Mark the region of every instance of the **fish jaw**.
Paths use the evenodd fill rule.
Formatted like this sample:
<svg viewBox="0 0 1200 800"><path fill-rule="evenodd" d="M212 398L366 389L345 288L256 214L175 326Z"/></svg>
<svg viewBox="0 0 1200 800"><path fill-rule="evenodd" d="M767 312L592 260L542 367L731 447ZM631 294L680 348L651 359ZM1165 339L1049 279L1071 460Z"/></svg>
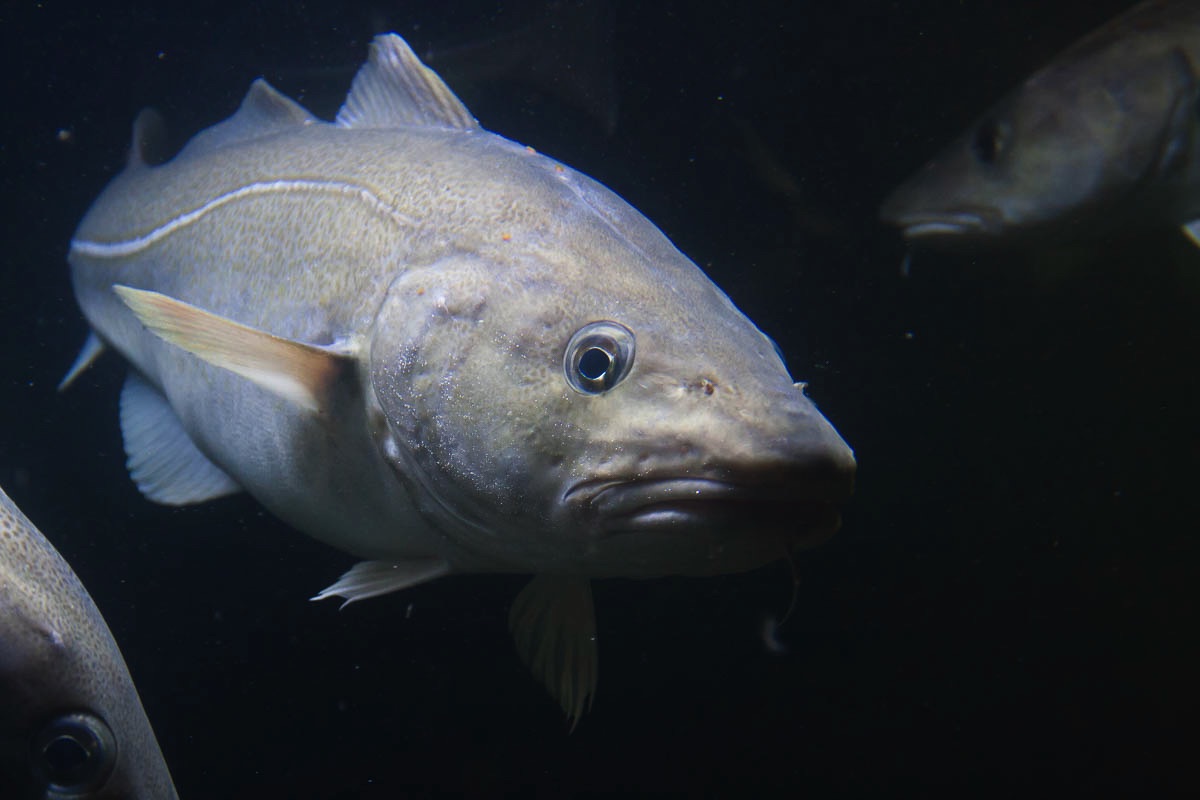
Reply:
<svg viewBox="0 0 1200 800"><path fill-rule="evenodd" d="M906 184L888 197L881 211L881 219L887 224L900 230L903 237L910 242L923 241L958 241L999 236L1005 227L994 209L984 208L972 210L947 208L937 209L916 195L924 192L915 184Z"/></svg>
<svg viewBox="0 0 1200 800"><path fill-rule="evenodd" d="M708 575L748 571L829 539L841 526L840 507L853 493L856 466L852 451L839 439L808 450L804 457L785 462L777 457L739 463L703 457L695 461L659 466L651 473L597 476L574 483L562 494L563 514L592 536L587 555L589 574L652 577L665 574ZM696 463L709 465L697 470Z"/></svg>

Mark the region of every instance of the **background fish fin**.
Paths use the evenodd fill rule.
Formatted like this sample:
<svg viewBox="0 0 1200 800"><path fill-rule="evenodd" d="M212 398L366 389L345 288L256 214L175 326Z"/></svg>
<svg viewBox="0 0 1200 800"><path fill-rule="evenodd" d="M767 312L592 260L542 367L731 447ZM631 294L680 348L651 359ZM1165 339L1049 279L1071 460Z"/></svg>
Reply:
<svg viewBox="0 0 1200 800"><path fill-rule="evenodd" d="M334 583L309 599L316 601L334 597L344 598L343 608L353 602L408 588L444 576L450 572L450 565L440 557L393 562L381 561L365 561L357 563Z"/></svg>
<svg viewBox="0 0 1200 800"><path fill-rule="evenodd" d="M290 129L314 123L318 120L302 106L281 93L260 77L253 82L237 111L230 117L220 123L202 131L191 139L178 156L184 158L208 154L218 149L234 144L247 142Z"/></svg>
<svg viewBox="0 0 1200 800"><path fill-rule="evenodd" d="M72 365L56 389L61 392L68 388L71 384L103 354L105 346L102 340L92 330L88 336L84 344Z"/></svg>
<svg viewBox="0 0 1200 800"><path fill-rule="evenodd" d="M133 168L156 165L165 160L167 155L167 143L166 126L160 114L151 108L145 108L136 117L133 125L132 138L126 166Z"/></svg>
<svg viewBox="0 0 1200 800"><path fill-rule="evenodd" d="M424 65L401 37L392 33L376 36L371 45L367 62L357 73L345 102L337 114L336 125L349 128L391 128L407 126L429 126L467 131L480 129L477 121L435 72Z"/></svg>
<svg viewBox="0 0 1200 800"><path fill-rule="evenodd" d="M522 591L515 600L509 615L509 626L520 657L562 707L574 729L584 712L590 708L597 681L597 652L594 607L590 582L585 578L548 575L537 575Z"/></svg>
<svg viewBox="0 0 1200 800"><path fill-rule="evenodd" d="M271 335L158 293L114 284L114 290L145 326L156 335L213 365L233 372L298 406L320 413L328 408L332 387L348 364L347 354Z"/></svg>
<svg viewBox="0 0 1200 800"><path fill-rule="evenodd" d="M120 397L120 418L129 473L141 492L150 500L167 505L186 505L205 501L242 491L237 483L199 451L184 429L180 420L163 395L136 372L129 372Z"/></svg>
<svg viewBox="0 0 1200 800"><path fill-rule="evenodd" d="M1200 247L1200 218L1187 223L1182 226L1183 233L1196 245Z"/></svg>

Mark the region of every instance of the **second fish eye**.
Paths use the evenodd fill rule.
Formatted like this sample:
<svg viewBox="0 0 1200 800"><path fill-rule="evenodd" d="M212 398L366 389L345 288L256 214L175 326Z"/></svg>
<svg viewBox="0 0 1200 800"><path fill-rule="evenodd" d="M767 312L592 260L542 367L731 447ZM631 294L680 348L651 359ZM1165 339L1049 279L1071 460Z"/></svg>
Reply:
<svg viewBox="0 0 1200 800"><path fill-rule="evenodd" d="M53 792L64 795L81 796L101 787L112 773L117 757L117 741L111 729L103 719L88 712L81 711L64 714L50 721L38 734L32 745L32 766L36 775Z"/></svg>

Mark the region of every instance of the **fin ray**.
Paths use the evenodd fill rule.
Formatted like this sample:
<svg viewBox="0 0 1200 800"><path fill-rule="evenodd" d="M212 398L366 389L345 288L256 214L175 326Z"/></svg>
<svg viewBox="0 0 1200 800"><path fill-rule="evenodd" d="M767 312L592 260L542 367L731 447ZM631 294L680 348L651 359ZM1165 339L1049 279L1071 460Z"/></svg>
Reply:
<svg viewBox="0 0 1200 800"><path fill-rule="evenodd" d="M237 111L227 119L201 132L192 138L179 154L179 159L209 154L216 150L233 144L246 142L317 122L316 118L301 105L278 91L260 77L253 82Z"/></svg>
<svg viewBox="0 0 1200 800"><path fill-rule="evenodd" d="M356 564L333 584L326 588L310 599L316 601L337 597L343 598L342 608L354 602L408 588L444 576L450 572L450 566L441 558L413 559L398 562L376 561L363 561Z"/></svg>
<svg viewBox="0 0 1200 800"><path fill-rule="evenodd" d="M519 594L510 610L509 627L521 659L558 702L569 719L572 731L590 707L597 683L597 651L594 606L590 584L586 578L548 575L537 575Z"/></svg>
<svg viewBox="0 0 1200 800"><path fill-rule="evenodd" d="M393 33L377 36L372 42L367 63L358 72L344 104L337 114L336 125L348 128L390 128L408 126L427 126L464 131L479 130L478 123L462 103L436 73L424 65L402 38Z"/></svg>
<svg viewBox="0 0 1200 800"><path fill-rule="evenodd" d="M120 419L129 473L142 494L154 502L175 506L194 504L239 492L241 488L234 480L202 454L185 431L181 422L164 396L137 373L131 371L127 377L120 396Z"/></svg>
<svg viewBox="0 0 1200 800"><path fill-rule="evenodd" d="M329 390L340 375L347 359L347 354L274 336L158 293L115 284L113 290L152 333L215 366L234 372L299 406L319 413L327 408Z"/></svg>
<svg viewBox="0 0 1200 800"><path fill-rule="evenodd" d="M82 348L66 374L58 385L57 389L60 393L65 390L104 353L106 347L103 341L98 337L94 331L90 331Z"/></svg>

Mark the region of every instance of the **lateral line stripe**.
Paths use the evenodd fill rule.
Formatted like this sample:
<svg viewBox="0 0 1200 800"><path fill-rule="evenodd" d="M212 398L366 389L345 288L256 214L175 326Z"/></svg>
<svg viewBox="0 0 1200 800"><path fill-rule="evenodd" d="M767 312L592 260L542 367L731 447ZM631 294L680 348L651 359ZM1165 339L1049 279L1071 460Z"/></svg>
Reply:
<svg viewBox="0 0 1200 800"><path fill-rule="evenodd" d="M360 198L381 215L404 227L414 227L416 222L385 202L370 190L357 185L331 181L293 180L278 180L252 183L218 196L198 207L174 218L144 235L131 239L113 242L101 242L77 239L71 241L70 249L77 253L98 258L118 258L136 254L225 205L241 198L280 192L305 191L322 192Z"/></svg>

